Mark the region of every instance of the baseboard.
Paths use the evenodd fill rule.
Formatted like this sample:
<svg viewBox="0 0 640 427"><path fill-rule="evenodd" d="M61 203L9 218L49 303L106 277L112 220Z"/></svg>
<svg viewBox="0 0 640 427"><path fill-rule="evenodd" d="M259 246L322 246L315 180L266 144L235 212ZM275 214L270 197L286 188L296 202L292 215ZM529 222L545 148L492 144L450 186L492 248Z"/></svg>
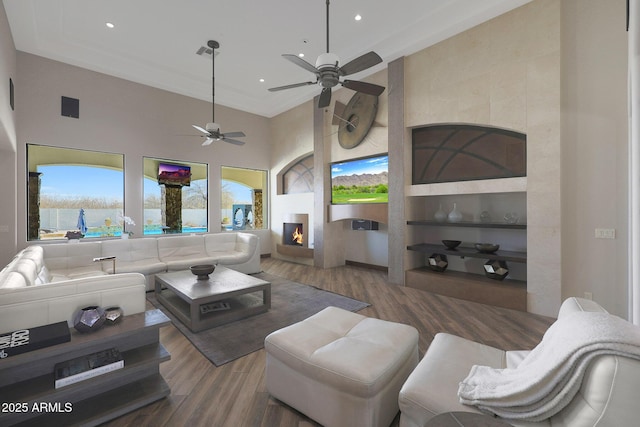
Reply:
<svg viewBox="0 0 640 427"><path fill-rule="evenodd" d="M347 265L364 268L388 272L388 268L387 266L383 266L365 263L354 261L346 260L345 263Z"/></svg>

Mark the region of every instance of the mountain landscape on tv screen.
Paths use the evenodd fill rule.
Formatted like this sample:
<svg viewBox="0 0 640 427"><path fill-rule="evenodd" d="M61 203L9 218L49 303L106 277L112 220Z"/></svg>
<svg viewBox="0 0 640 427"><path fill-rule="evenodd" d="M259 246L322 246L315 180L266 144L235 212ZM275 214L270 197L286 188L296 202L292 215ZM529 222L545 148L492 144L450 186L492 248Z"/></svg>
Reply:
<svg viewBox="0 0 640 427"><path fill-rule="evenodd" d="M190 183L191 174L190 169L181 168L174 170L163 170L159 173L158 178L159 183L171 184L188 186Z"/></svg>
<svg viewBox="0 0 640 427"><path fill-rule="evenodd" d="M339 204L374 203L388 203L388 172L384 171L376 174L367 173L361 174L344 175L334 176L332 179L332 204Z"/></svg>
<svg viewBox="0 0 640 427"><path fill-rule="evenodd" d="M376 174L371 174L367 173L363 174L345 175L335 176L332 181L333 187L342 185L346 187L359 186L376 186L381 184L388 185L388 173L387 171Z"/></svg>

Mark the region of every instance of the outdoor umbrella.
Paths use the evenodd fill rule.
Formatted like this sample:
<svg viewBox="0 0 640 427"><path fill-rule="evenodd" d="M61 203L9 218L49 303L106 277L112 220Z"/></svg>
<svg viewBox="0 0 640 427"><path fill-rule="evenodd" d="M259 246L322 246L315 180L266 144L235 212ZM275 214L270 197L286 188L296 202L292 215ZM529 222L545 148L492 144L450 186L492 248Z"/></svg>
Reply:
<svg viewBox="0 0 640 427"><path fill-rule="evenodd" d="M83 235L86 234L87 230L86 222L85 217L85 213L83 208L81 208L79 212L77 227Z"/></svg>

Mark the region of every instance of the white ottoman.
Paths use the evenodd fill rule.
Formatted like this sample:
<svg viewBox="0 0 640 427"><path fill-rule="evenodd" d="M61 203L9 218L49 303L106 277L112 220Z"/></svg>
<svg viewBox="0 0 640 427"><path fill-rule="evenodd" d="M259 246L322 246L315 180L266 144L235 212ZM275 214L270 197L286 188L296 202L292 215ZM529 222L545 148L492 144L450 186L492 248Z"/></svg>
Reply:
<svg viewBox="0 0 640 427"><path fill-rule="evenodd" d="M334 307L329 307L302 321L274 332L265 338L266 360L266 386L271 395L325 426L339 426L388 427L398 412L398 397L401 387L418 362L418 331L411 326L367 317Z"/></svg>

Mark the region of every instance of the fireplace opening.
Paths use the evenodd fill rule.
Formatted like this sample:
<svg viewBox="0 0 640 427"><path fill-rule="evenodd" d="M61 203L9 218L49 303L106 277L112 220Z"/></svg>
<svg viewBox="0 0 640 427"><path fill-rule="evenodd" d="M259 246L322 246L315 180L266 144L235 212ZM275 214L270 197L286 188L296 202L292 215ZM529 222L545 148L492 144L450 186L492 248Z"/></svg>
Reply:
<svg viewBox="0 0 640 427"><path fill-rule="evenodd" d="M283 223L283 244L286 245L300 246L304 246L304 231L302 223Z"/></svg>

